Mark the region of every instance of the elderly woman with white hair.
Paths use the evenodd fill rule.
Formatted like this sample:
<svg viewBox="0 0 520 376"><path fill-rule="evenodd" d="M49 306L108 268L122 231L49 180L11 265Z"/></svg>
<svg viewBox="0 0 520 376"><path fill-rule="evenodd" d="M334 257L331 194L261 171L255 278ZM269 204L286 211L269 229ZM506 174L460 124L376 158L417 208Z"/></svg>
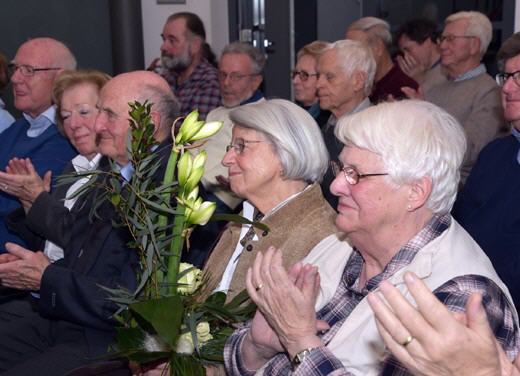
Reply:
<svg viewBox="0 0 520 376"><path fill-rule="evenodd" d="M335 133L345 146L336 165L337 176L330 188L339 198L336 226L347 235L350 246L340 249L319 249L310 253L304 261L310 265L298 264L287 273L281 262L281 251L273 249L258 255L247 275L247 290L259 308L250 325L235 332L226 345L225 357L228 373L232 375L283 375L291 373L297 375L400 375L409 373L403 365L389 355L378 332L373 313L368 304L367 294L378 291L380 282L389 281L410 299L403 277L408 270L416 273L449 310L463 313L468 297L475 292L479 292L495 336L512 360L516 356L519 340L517 315L508 292L481 249L449 214L456 195L466 143L463 130L454 118L438 107L423 101L403 101L381 104L340 120ZM418 345L410 333L403 329L396 340L405 348Z"/></svg>
<svg viewBox="0 0 520 376"><path fill-rule="evenodd" d="M256 255L272 246L283 249L283 264L287 267L301 260L312 250L339 243L334 222L335 212L323 197L319 183L328 166L328 155L319 128L311 116L302 108L291 102L282 99L264 101L239 107L230 113L230 118L234 124L231 142L221 163L228 168L230 187L235 194L245 199L242 215L251 220L259 221L267 226L269 230L233 223L229 224L212 253L205 267L210 274L218 290L227 292L229 300L245 288L246 271L252 265Z"/></svg>

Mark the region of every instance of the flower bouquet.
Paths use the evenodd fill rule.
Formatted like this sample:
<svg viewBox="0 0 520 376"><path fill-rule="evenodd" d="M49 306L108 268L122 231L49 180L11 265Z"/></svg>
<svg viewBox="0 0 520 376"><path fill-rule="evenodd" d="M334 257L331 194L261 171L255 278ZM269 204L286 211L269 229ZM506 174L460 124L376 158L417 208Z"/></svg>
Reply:
<svg viewBox="0 0 520 376"><path fill-rule="evenodd" d="M224 293L209 294L208 277L191 265L180 262L182 250L186 246L193 226L205 224L212 216L216 206L213 202L204 202L199 195L199 182L203 174L206 154L203 150L193 157L190 150L200 147L197 142L213 135L223 126L221 122L206 123L198 120L198 112L194 111L188 115L172 138L171 152L162 181L155 181L162 164L153 150L159 147L153 137L154 129L150 116L151 104L130 103L130 119L131 135L128 148L133 171L131 180L123 184L114 176L104 179L105 198L111 201L119 215L119 225L126 226L131 235L131 246L140 256L140 267L137 290L109 289L112 298L120 307L116 315L118 321L116 355L125 357L135 363L144 364L162 361L169 363L170 375L204 375L204 366L223 362L223 345L237 324L251 318L255 307L248 300L245 291L228 304Z"/></svg>

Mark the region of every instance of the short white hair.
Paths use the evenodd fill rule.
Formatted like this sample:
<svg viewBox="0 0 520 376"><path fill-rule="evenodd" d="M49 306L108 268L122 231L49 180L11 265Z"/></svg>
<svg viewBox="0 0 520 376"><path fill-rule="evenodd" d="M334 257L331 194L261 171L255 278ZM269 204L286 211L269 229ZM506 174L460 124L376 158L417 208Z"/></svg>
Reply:
<svg viewBox="0 0 520 376"><path fill-rule="evenodd" d="M339 120L335 130L337 138L346 145L365 149L379 155L385 166L391 182L397 185L410 183L426 176L432 179L432 191L425 205L435 213L444 214L450 212L456 197L460 176L460 169L466 149L466 139L463 129L455 118L442 109L426 101L404 100L395 102L385 102Z"/></svg>
<svg viewBox="0 0 520 376"><path fill-rule="evenodd" d="M320 129L310 114L299 106L289 101L281 99L271 99L241 106L231 111L230 118L234 125L255 130L264 134L267 139L272 145L284 169L284 177L288 179L305 181L311 183L320 182L328 167L328 153Z"/></svg>
<svg viewBox="0 0 520 376"><path fill-rule="evenodd" d="M392 35L390 31L390 27L389 23L381 19L374 17L363 17L351 24L348 28L348 30L358 30L362 31L367 34L369 43L373 43L375 38L381 39L387 48L390 48L392 45Z"/></svg>
<svg viewBox="0 0 520 376"><path fill-rule="evenodd" d="M488 17L482 13L477 11L462 11L453 14L446 18L445 22L445 26L449 23L460 20L467 20L467 26L464 35L476 37L480 40L480 57L484 56L492 39L492 25Z"/></svg>
<svg viewBox="0 0 520 376"><path fill-rule="evenodd" d="M377 66L371 49L363 42L352 40L339 40L329 45L326 49L326 51L333 50L337 52L337 60L341 65L345 73L350 76L355 72L359 71L365 74L365 80L364 93L366 97L371 93Z"/></svg>

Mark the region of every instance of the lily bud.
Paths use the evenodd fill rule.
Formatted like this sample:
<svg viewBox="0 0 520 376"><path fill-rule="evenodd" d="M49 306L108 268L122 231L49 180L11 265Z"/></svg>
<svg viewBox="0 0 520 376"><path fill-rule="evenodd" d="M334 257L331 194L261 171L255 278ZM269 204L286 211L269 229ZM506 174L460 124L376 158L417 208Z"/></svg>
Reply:
<svg viewBox="0 0 520 376"><path fill-rule="evenodd" d="M190 114L187 115L182 124L175 139L175 144L179 144L187 142L186 141L186 134L188 129L189 129L197 122L199 114L197 110L193 110Z"/></svg>
<svg viewBox="0 0 520 376"><path fill-rule="evenodd" d="M187 181L185 185L185 190L190 191L196 186L197 186L202 177L204 173L204 166L206 159L207 154L204 150L194 158L191 170Z"/></svg>
<svg viewBox="0 0 520 376"><path fill-rule="evenodd" d="M223 122L221 121L216 121L212 122L208 122L204 124L204 126L199 129L199 131L190 138L190 141L195 141L210 137L217 133L223 126Z"/></svg>
<svg viewBox="0 0 520 376"><path fill-rule="evenodd" d="M178 170L178 182L180 187L184 187L186 184L192 172L193 168L193 161L192 157L190 153L186 151L187 152L184 152L179 161L177 166Z"/></svg>
<svg viewBox="0 0 520 376"><path fill-rule="evenodd" d="M192 209L190 213L186 215L186 221L191 224L196 225L205 225L209 220L213 214L216 208L216 203L208 201L205 201L197 207Z"/></svg>

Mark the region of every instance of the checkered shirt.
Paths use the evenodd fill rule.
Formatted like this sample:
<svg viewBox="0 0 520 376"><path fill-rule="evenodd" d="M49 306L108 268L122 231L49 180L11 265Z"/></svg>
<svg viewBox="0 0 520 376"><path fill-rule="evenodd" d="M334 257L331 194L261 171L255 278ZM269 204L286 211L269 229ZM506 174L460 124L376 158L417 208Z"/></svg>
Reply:
<svg viewBox="0 0 520 376"><path fill-rule="evenodd" d="M167 80L171 87L174 94L180 102L181 108L181 115L185 116L193 110L198 109L199 113L199 118L205 120L208 113L213 109L219 106L220 102L220 89L218 77L218 70L214 67L206 60L204 59L195 69L188 79L180 85L176 84L178 75L172 71L163 72L163 77Z"/></svg>
<svg viewBox="0 0 520 376"><path fill-rule="evenodd" d="M451 216L447 214L442 216L434 216L427 226L399 250L382 272L367 281L364 287L357 286L364 262L359 252L355 249L345 267L342 280L332 299L317 314L317 318L325 321L330 325L330 329L320 337L325 345L315 350L293 371L289 357L285 353L279 354L272 358L264 371L263 375L352 375L326 346L335 335L357 305L371 291L375 290L380 282L389 278L412 261L417 252L447 229L451 222ZM490 324L497 339L502 345L511 360L518 355L519 335L511 308L505 295L493 281L481 276L466 275L452 279L435 290L434 294L453 312L464 312L467 299L474 292L481 293ZM240 351L242 343L250 327L245 327L238 330L229 338L224 351L227 371L231 375L255 375L254 371L249 370L244 366ZM411 375L395 358L389 357L383 364L381 374L386 376Z"/></svg>

